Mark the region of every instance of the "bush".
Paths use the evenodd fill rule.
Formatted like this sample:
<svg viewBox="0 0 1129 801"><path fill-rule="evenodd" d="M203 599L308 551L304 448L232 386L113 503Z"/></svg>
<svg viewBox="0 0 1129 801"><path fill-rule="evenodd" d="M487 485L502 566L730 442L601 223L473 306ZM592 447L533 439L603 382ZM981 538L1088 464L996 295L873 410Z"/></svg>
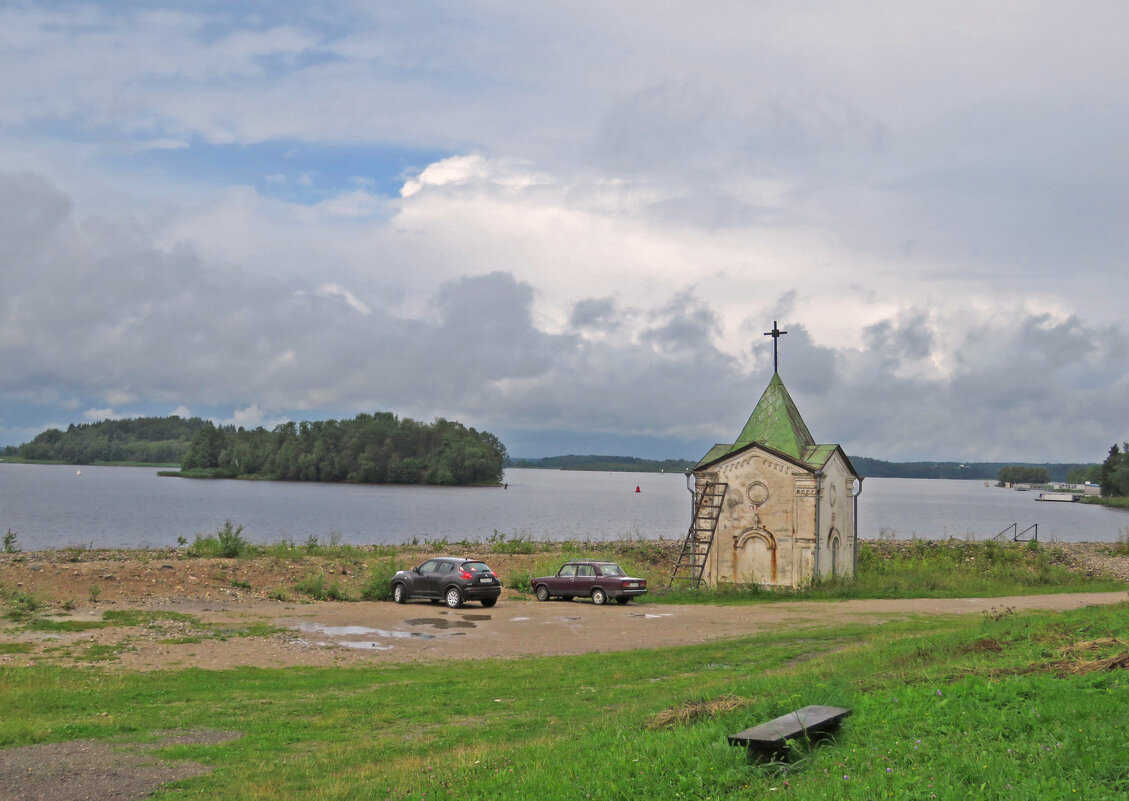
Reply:
<svg viewBox="0 0 1129 801"><path fill-rule="evenodd" d="M245 552L249 543L243 538L242 534L244 527L240 525L234 529L230 520L226 520L224 526L217 533L220 550L220 556L226 558L235 558Z"/></svg>
<svg viewBox="0 0 1129 801"><path fill-rule="evenodd" d="M23 590L9 590L0 584L0 598L7 607L4 617L14 621L27 621L34 618L43 605L36 597Z"/></svg>
<svg viewBox="0 0 1129 801"><path fill-rule="evenodd" d="M388 559L373 565L361 591L361 599L368 601L386 601L391 600L391 579L403 566Z"/></svg>
<svg viewBox="0 0 1129 801"><path fill-rule="evenodd" d="M245 555L249 555L252 550L252 546L243 536L243 525L233 526L231 520L226 520L224 526L213 535L204 536L197 534L193 543L188 549L187 553L191 557L202 558L206 557L235 558Z"/></svg>
<svg viewBox="0 0 1129 801"><path fill-rule="evenodd" d="M352 601L353 599L343 587L336 581L328 584L324 575L310 572L294 586L296 591L318 601L330 600L343 601Z"/></svg>

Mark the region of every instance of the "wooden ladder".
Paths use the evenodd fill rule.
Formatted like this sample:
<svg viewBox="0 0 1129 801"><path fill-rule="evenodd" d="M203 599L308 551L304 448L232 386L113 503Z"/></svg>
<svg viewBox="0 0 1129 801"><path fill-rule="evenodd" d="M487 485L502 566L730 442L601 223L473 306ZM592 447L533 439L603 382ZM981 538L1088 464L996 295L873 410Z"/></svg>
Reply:
<svg viewBox="0 0 1129 801"><path fill-rule="evenodd" d="M677 581L687 582L690 588L697 589L701 581L706 561L717 527L723 502L728 485L720 482L710 482L705 484L695 504L695 513L667 587L671 586Z"/></svg>

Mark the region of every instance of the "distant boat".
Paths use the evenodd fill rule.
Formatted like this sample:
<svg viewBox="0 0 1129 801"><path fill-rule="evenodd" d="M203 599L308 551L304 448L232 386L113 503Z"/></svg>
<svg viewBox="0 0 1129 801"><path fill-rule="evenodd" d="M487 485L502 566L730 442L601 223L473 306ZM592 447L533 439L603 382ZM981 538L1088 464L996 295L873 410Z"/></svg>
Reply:
<svg viewBox="0 0 1129 801"><path fill-rule="evenodd" d="M82 475L82 471L81 470L77 470L76 473L76 475L80 476Z"/></svg>

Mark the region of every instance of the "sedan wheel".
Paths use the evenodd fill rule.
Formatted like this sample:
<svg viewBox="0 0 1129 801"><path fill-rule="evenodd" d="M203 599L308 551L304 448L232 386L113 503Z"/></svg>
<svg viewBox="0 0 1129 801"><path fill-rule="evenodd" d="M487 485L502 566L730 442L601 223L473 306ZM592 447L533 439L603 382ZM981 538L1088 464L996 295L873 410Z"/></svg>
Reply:
<svg viewBox="0 0 1129 801"><path fill-rule="evenodd" d="M407 599L406 587L401 583L397 583L393 585L392 596L393 601L398 604L404 604Z"/></svg>
<svg viewBox="0 0 1129 801"><path fill-rule="evenodd" d="M616 597L617 603L621 605L625 605L631 600L629 596Z"/></svg>
<svg viewBox="0 0 1129 801"><path fill-rule="evenodd" d="M444 598L446 604L449 608L454 609L461 607L463 603L462 592L456 587L449 587L446 592Z"/></svg>
<svg viewBox="0 0 1129 801"><path fill-rule="evenodd" d="M598 588L593 589L591 595L592 600L595 605L603 605L607 603L608 597L606 593L603 589L596 587Z"/></svg>
<svg viewBox="0 0 1129 801"><path fill-rule="evenodd" d="M550 593L546 585L539 585L536 589L536 597L538 601L545 602L550 599Z"/></svg>

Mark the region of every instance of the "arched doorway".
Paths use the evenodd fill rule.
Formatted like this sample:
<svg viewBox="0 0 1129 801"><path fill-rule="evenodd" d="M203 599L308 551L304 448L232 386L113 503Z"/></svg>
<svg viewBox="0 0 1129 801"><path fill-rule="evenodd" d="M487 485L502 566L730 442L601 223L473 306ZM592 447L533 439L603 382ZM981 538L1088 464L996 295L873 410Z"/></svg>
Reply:
<svg viewBox="0 0 1129 801"><path fill-rule="evenodd" d="M841 570L840 557L840 548L841 542L839 534L837 530L833 528L828 535L828 548L830 552L831 571L830 572L833 577L838 576Z"/></svg>
<svg viewBox="0 0 1129 801"><path fill-rule="evenodd" d="M735 539L734 580L739 583L752 583L764 585L772 585L777 583L777 551L775 538L767 530L757 528L744 531Z"/></svg>

